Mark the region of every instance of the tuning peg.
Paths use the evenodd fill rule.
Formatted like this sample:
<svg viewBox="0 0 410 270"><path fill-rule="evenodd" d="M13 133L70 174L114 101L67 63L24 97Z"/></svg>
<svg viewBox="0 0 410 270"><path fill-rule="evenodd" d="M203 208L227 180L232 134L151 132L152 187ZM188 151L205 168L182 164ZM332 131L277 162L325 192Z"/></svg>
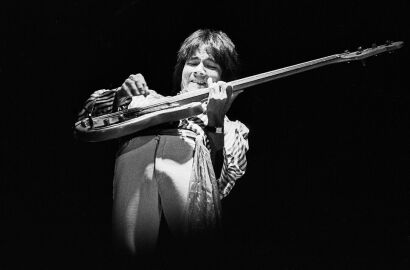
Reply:
<svg viewBox="0 0 410 270"><path fill-rule="evenodd" d="M356 54L361 54L362 52L362 48L360 45L357 50Z"/></svg>
<svg viewBox="0 0 410 270"><path fill-rule="evenodd" d="M344 53L348 54L349 52L350 54L349 50L345 50Z"/></svg>

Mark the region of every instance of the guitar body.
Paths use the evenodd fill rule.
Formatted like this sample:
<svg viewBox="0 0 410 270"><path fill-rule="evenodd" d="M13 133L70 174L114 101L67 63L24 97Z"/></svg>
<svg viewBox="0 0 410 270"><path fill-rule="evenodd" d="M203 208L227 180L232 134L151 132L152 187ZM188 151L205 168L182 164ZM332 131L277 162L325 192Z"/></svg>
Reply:
<svg viewBox="0 0 410 270"><path fill-rule="evenodd" d="M191 103L176 107L156 111L131 119L119 121L116 123L110 123L115 119L119 118L119 114L117 112L115 117L108 115L104 115L80 121L75 124L75 136L81 140L91 142L96 142L119 138L128 135L135 133L154 126L183 119L203 113L205 110L200 101ZM93 121L92 125L90 121Z"/></svg>

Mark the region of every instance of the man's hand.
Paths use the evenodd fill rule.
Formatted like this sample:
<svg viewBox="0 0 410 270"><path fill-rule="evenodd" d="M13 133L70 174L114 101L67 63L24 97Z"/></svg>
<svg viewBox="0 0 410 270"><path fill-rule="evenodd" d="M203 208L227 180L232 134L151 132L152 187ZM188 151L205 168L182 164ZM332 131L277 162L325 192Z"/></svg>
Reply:
<svg viewBox="0 0 410 270"><path fill-rule="evenodd" d="M146 82L142 74L139 73L134 75L130 75L121 86L117 93L117 95L121 97L132 96L138 96L142 95L146 96L149 95L148 87Z"/></svg>
<svg viewBox="0 0 410 270"><path fill-rule="evenodd" d="M212 78L208 78L207 84L210 89L207 108L208 124L210 126L215 126L222 127L224 123L224 118L232 104L238 93L233 94L232 87L228 83L221 81L214 83L212 82Z"/></svg>

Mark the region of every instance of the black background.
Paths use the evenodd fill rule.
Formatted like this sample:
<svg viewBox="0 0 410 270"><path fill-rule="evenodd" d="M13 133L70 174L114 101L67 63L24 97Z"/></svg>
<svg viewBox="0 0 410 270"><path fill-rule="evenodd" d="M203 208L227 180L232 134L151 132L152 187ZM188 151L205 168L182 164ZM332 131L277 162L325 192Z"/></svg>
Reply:
<svg viewBox="0 0 410 270"><path fill-rule="evenodd" d="M172 72L179 46L183 39L198 28L222 29L236 44L243 63L242 76L248 76L349 50L383 44L386 40L405 41L405 46L391 54L368 58L365 67L359 62L337 64L291 76L248 89L235 102L229 113L231 119L239 119L250 128L247 172L223 202L225 237L223 266L235 268L290 269L408 269L409 239L409 102L408 73L404 71L408 62L408 36L407 18L409 6L405 0L376 2L334 1L223 1L94 1L15 1L1 7L1 47L0 72L2 80L2 192L2 265L7 269L38 265L43 269L77 268L85 265L95 269L112 264L110 226L113 165L116 142L86 143L75 141L72 135L76 114L87 97L97 89L118 87L132 73L143 73L150 87L165 95L170 93Z"/></svg>

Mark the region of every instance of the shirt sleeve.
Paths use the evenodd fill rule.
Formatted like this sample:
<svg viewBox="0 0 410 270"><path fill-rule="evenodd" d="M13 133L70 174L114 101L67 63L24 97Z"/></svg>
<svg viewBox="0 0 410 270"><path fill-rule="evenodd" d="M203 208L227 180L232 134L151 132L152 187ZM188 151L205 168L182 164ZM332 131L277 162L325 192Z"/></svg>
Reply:
<svg viewBox="0 0 410 270"><path fill-rule="evenodd" d="M116 95L117 89L112 90L102 89L103 90L98 90L91 94L91 95L87 100L78 115L78 120L81 120L85 118L90 114L94 116L110 113L121 110L127 108L132 99L131 97L125 97L117 99Z"/></svg>
<svg viewBox="0 0 410 270"><path fill-rule="evenodd" d="M225 131L224 142L224 148L223 153L224 157L224 161L221 173L219 180L219 188L221 199L227 196L235 184L236 180L237 180L245 174L246 166L247 166L246 153L249 149L248 138L249 129L242 123L238 121L231 121L226 118L224 127Z"/></svg>

